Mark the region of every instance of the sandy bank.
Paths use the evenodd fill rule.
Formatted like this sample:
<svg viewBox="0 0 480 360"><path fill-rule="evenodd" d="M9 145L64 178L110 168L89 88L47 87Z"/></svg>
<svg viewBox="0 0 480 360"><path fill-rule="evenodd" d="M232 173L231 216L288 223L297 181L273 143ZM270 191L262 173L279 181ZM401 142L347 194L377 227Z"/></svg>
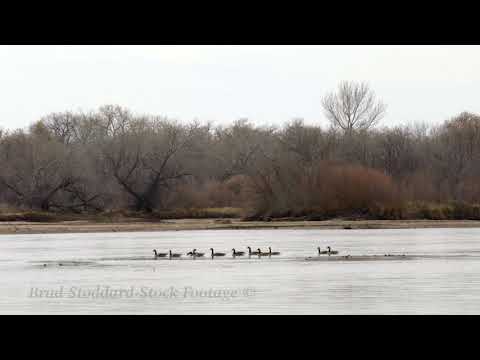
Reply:
<svg viewBox="0 0 480 360"><path fill-rule="evenodd" d="M126 222L100 223L85 221L68 221L55 223L27 222L0 222L0 234L25 234L48 233L77 233L100 232L124 232L147 231L167 231L221 229L301 229L342 229L350 227L354 229L384 229L407 228L461 228L480 227L480 221L466 220L410 220L406 221L402 220L393 221L389 220L371 220L351 221L339 220L317 221L283 221L261 222L257 221L245 222L237 219L227 220L203 219L182 219L157 222Z"/></svg>

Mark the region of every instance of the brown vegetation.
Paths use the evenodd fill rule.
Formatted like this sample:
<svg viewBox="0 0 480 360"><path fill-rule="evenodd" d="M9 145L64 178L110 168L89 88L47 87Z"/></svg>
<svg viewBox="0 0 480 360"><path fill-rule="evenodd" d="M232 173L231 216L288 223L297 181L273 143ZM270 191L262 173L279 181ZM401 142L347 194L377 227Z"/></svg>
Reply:
<svg viewBox="0 0 480 360"><path fill-rule="evenodd" d="M0 202L18 211L2 211L0 221L49 221L51 217L78 218L72 214L110 219L123 210L127 218L139 217L151 220L179 218L212 218L244 217L248 219L296 218L319 220L338 217L352 219L480 219L480 116L465 112L435 127L419 125L390 128L373 128L386 109L363 84L357 88L349 82L323 101L332 123L331 128L305 125L302 120L295 120L281 128L257 127L243 119L223 128L195 122L187 124L157 116L137 116L118 106L105 106L92 113L57 113L46 116L27 129L0 132Z"/></svg>

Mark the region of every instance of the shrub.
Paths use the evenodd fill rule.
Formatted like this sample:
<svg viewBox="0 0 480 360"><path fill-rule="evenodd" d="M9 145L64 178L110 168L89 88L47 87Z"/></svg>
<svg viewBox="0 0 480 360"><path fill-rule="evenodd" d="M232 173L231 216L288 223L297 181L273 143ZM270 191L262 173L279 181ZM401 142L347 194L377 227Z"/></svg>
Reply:
<svg viewBox="0 0 480 360"><path fill-rule="evenodd" d="M324 162L320 162L313 167L305 169L298 179L293 179L298 185L290 188L288 194L284 193L278 182L288 183L290 179L274 179L267 185L272 191L268 192L263 188L259 188L253 213L257 218L266 215L274 217L299 216L307 216L308 218L323 219L341 216L356 217L381 216L391 218L401 217L400 203L397 188L392 179L388 176L376 170L356 165L335 164Z"/></svg>

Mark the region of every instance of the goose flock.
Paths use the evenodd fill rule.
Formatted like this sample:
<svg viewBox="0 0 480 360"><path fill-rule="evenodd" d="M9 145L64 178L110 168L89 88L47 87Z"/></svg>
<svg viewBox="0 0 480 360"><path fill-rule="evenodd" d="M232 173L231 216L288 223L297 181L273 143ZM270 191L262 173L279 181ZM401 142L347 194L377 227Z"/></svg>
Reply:
<svg viewBox="0 0 480 360"><path fill-rule="evenodd" d="M248 252L242 251L237 251L234 247L232 250L232 257L243 256L248 255L249 257L253 256L264 257L268 257L280 255L280 252L276 251L272 251L271 247L268 247L268 252L264 252L258 247L256 251L252 251L251 247L247 246ZM170 250L166 253L160 253L155 249L153 250L154 258L180 258L184 254L178 253L172 253L172 250ZM335 250L332 250L330 246L326 246L328 250L321 251L320 247L317 248L319 256L325 254L329 256L338 254L339 252ZM194 249L186 253L186 256L193 258L204 257L205 253L201 252L197 252L197 249ZM222 252L215 252L213 248L210 248L210 256L212 259L216 257L223 257L227 255L226 253Z"/></svg>

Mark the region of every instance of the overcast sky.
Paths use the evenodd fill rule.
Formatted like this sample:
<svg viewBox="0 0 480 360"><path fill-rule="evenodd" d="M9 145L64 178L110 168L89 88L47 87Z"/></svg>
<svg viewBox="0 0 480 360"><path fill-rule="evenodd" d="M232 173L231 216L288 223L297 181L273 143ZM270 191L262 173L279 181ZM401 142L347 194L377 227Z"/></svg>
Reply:
<svg viewBox="0 0 480 360"><path fill-rule="evenodd" d="M462 111L480 112L480 46L202 46L0 46L0 128L24 127L48 113L69 110L93 110L104 104L117 104L127 107L135 113L164 115L186 121L197 119L222 124L245 117L258 124L281 124L293 118L304 118L307 123L327 124L320 105L320 97L343 80L368 81L377 94L388 106L388 112L382 124L393 125L418 121L438 123Z"/></svg>

